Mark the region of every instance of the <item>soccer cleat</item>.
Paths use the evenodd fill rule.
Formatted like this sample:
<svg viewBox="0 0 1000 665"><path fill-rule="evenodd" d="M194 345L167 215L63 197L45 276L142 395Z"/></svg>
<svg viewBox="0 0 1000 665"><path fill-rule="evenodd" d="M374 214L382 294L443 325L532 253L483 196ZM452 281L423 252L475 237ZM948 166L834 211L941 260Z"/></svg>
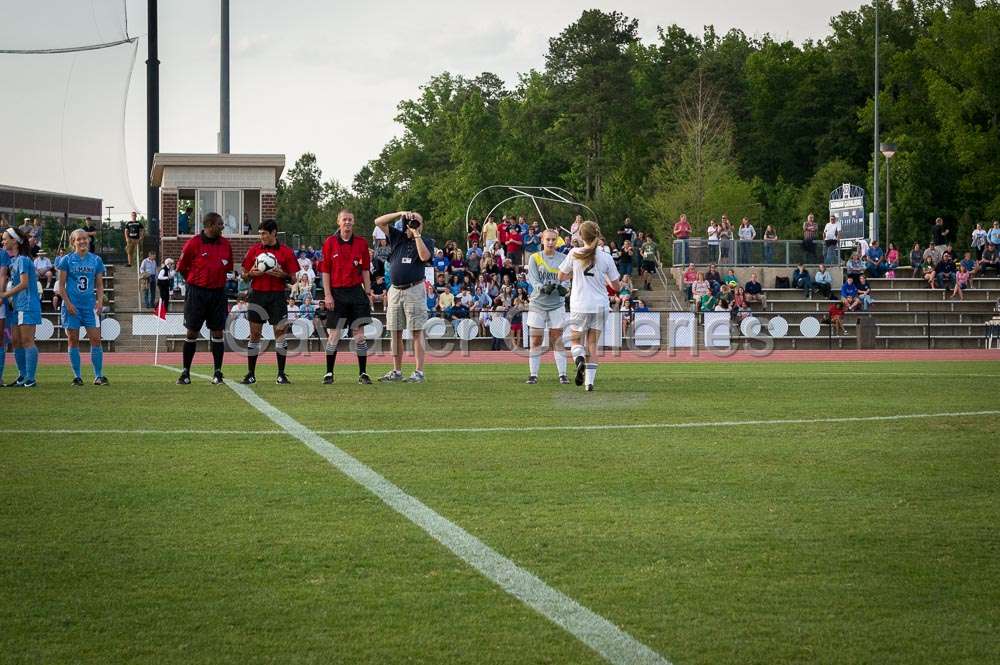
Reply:
<svg viewBox="0 0 1000 665"><path fill-rule="evenodd" d="M109 381L106 377L100 376L102 377L96 377L93 383L96 386L100 386L109 385Z"/></svg>
<svg viewBox="0 0 1000 665"><path fill-rule="evenodd" d="M594 391L594 384L587 384L586 389L587 392L591 392Z"/></svg>
<svg viewBox="0 0 1000 665"><path fill-rule="evenodd" d="M215 371L212 378L211 383L214 385L220 385L224 384L224 377L222 371Z"/></svg>
<svg viewBox="0 0 1000 665"><path fill-rule="evenodd" d="M358 384L363 385L372 385L372 381L370 377L367 373L361 373L358 378Z"/></svg>
<svg viewBox="0 0 1000 665"><path fill-rule="evenodd" d="M71 385L75 387L79 387L84 385L84 383L81 377L75 377L72 381Z"/></svg>
<svg viewBox="0 0 1000 665"><path fill-rule="evenodd" d="M560 375L558 380L561 385L568 385L570 382L567 376L565 375Z"/></svg>
<svg viewBox="0 0 1000 665"><path fill-rule="evenodd" d="M528 378L525 382L525 383L530 385L534 385L538 383L538 377L533 375L532 375L528 377Z"/></svg>
<svg viewBox="0 0 1000 665"><path fill-rule="evenodd" d="M6 384L6 387L22 387L25 381L25 378L19 374L15 381Z"/></svg>
<svg viewBox="0 0 1000 665"><path fill-rule="evenodd" d="M575 359L576 370L575 381L575 386L582 386L584 383L586 364L584 356L580 356Z"/></svg>
<svg viewBox="0 0 1000 665"><path fill-rule="evenodd" d="M189 373L186 371L182 371L181 375L178 378L176 382L177 385L190 385L191 381Z"/></svg>
<svg viewBox="0 0 1000 665"><path fill-rule="evenodd" d="M327 372L324 376L322 380L322 384L326 385L330 385L334 383L334 374L331 372Z"/></svg>
<svg viewBox="0 0 1000 665"><path fill-rule="evenodd" d="M379 380L379 382L398 382L403 380L402 373L398 370L391 370L391 371L382 376Z"/></svg>
<svg viewBox="0 0 1000 665"><path fill-rule="evenodd" d="M423 372L414 371L411 375L403 380L403 382L408 383L424 383L425 379Z"/></svg>
<svg viewBox="0 0 1000 665"><path fill-rule="evenodd" d="M277 375L276 380L276 384L281 385L288 385L292 384L286 374L282 373Z"/></svg>
<svg viewBox="0 0 1000 665"><path fill-rule="evenodd" d="M37 383L35 380L28 380L26 379L22 385L22 387L27 388L32 388L36 387Z"/></svg>
<svg viewBox="0 0 1000 665"><path fill-rule="evenodd" d="M256 383L256 379L254 374L248 372L243 379L238 382L242 385L252 385Z"/></svg>

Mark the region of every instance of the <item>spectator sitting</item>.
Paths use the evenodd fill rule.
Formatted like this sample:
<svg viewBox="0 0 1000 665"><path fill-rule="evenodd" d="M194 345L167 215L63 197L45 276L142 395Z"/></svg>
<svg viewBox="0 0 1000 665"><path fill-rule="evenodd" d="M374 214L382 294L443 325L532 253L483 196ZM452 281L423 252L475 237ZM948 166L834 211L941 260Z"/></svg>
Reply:
<svg viewBox="0 0 1000 665"><path fill-rule="evenodd" d="M938 287L947 291L954 288L956 280L955 277L955 266L950 253L946 251L935 268L936 275L935 280Z"/></svg>
<svg viewBox="0 0 1000 665"><path fill-rule="evenodd" d="M847 334L843 323L845 313L841 301L835 301L828 307L828 322L830 323L833 333L839 335L843 336Z"/></svg>
<svg viewBox="0 0 1000 665"><path fill-rule="evenodd" d="M709 269L705 274L705 279L710 285L713 295L718 296L720 288L723 283L723 279L715 264L710 264Z"/></svg>
<svg viewBox="0 0 1000 665"><path fill-rule="evenodd" d="M300 309L297 303L293 298L289 297L287 300L287 320L291 322L299 318L300 313Z"/></svg>
<svg viewBox="0 0 1000 665"><path fill-rule="evenodd" d="M934 245L928 245L923 254L923 259L935 265L941 260L942 253L938 252Z"/></svg>
<svg viewBox="0 0 1000 665"><path fill-rule="evenodd" d="M437 273L445 273L450 266L450 260L445 257L444 250L441 248L437 248L432 261L432 265Z"/></svg>
<svg viewBox="0 0 1000 665"><path fill-rule="evenodd" d="M733 293L728 283L723 283L720 287L719 294L717 297L718 301L725 306L725 309L728 309L733 297Z"/></svg>
<svg viewBox="0 0 1000 665"><path fill-rule="evenodd" d="M723 279L724 283L728 285L731 290L739 286L739 281L734 269L730 268L727 274Z"/></svg>
<svg viewBox="0 0 1000 665"><path fill-rule="evenodd" d="M883 274L883 277L895 280L896 276L895 270L899 267L900 254L895 244L890 242L885 257L885 270Z"/></svg>
<svg viewBox="0 0 1000 665"><path fill-rule="evenodd" d="M457 334L458 324L461 320L470 318L470 308L459 299L452 307L450 313L450 317L454 325Z"/></svg>
<svg viewBox="0 0 1000 665"><path fill-rule="evenodd" d="M805 299L811 299L813 283L809 272L805 268L803 264L799 263L796 268L792 273L791 278L791 288L802 288Z"/></svg>
<svg viewBox="0 0 1000 665"><path fill-rule="evenodd" d="M858 296L859 291L855 283L853 276L848 276L844 284L840 290L840 299L845 309L849 311L854 311L861 307L861 302Z"/></svg>
<svg viewBox="0 0 1000 665"><path fill-rule="evenodd" d="M456 248L451 254L450 271L453 276L457 276L460 280L464 277L466 269L466 265L462 251Z"/></svg>
<svg viewBox="0 0 1000 665"><path fill-rule="evenodd" d="M749 316L752 312L746 297L745 290L741 287L737 286L733 291L733 295L730 307L731 316L734 321L738 321Z"/></svg>
<svg viewBox="0 0 1000 665"><path fill-rule="evenodd" d="M995 246L991 244L987 244L984 248L982 258L978 264L977 274L981 274L985 276L986 271L992 270L1000 277L1000 254Z"/></svg>
<svg viewBox="0 0 1000 665"><path fill-rule="evenodd" d="M435 282L432 288L433 288L434 292L439 295L449 289L446 281L446 277L444 273L437 273L435 278Z"/></svg>
<svg viewBox="0 0 1000 665"><path fill-rule="evenodd" d="M436 310L446 318L450 318L452 308L455 302L455 299L450 290L446 290L439 295L438 297Z"/></svg>
<svg viewBox="0 0 1000 665"><path fill-rule="evenodd" d="M513 264L513 260L509 258L506 258L500 272L501 278L508 277L511 285L513 285L517 280L518 274Z"/></svg>
<svg viewBox="0 0 1000 665"><path fill-rule="evenodd" d="M955 285L952 294L953 297L957 297L961 300L964 300L964 290L969 287L971 274L969 273L964 264L960 264L957 272L955 276Z"/></svg>
<svg viewBox="0 0 1000 665"><path fill-rule="evenodd" d="M428 288L426 294L426 306L429 314L432 316L436 315L437 305L438 299L438 295L432 288Z"/></svg>
<svg viewBox="0 0 1000 665"><path fill-rule="evenodd" d="M936 286L936 280L935 263L928 258L924 257L922 261L920 268L923 279L927 282L931 290L935 290Z"/></svg>
<svg viewBox="0 0 1000 665"><path fill-rule="evenodd" d="M316 276L313 267L312 260L308 257L306 251L301 248L297 254L297 258L299 265L299 274L305 273L308 277L310 283L315 282Z"/></svg>
<svg viewBox="0 0 1000 665"><path fill-rule="evenodd" d="M759 302L762 306L766 308L766 297L763 291L763 288L757 279L757 273L751 273L750 279L744 286L744 290L747 302L750 303Z"/></svg>
<svg viewBox="0 0 1000 665"><path fill-rule="evenodd" d="M867 271L870 276L874 278L880 278L885 273L886 267L884 257L884 253L879 244L879 240L873 240L864 257Z"/></svg>
<svg viewBox="0 0 1000 665"><path fill-rule="evenodd" d="M650 311L649 307L645 303L643 300L637 298L632 301L632 311L636 313L645 313Z"/></svg>
<svg viewBox="0 0 1000 665"><path fill-rule="evenodd" d="M302 301L302 303L299 307L299 314L300 318L305 319L311 322L315 319L316 312L316 308L311 294L306 294Z"/></svg>
<svg viewBox="0 0 1000 665"><path fill-rule="evenodd" d="M959 262L961 266L964 266L969 275L969 286L972 287L972 280L977 274L979 270L979 262L972 258L971 252L966 252L962 260Z"/></svg>
<svg viewBox="0 0 1000 665"><path fill-rule="evenodd" d="M51 288L54 277L54 269L51 261L44 250L40 250L33 261L38 280L44 283L44 288L47 289Z"/></svg>
<svg viewBox="0 0 1000 665"><path fill-rule="evenodd" d="M703 294L698 297L697 307L699 312L710 312L715 311L716 305L718 304L718 300L710 291Z"/></svg>
<svg viewBox="0 0 1000 665"><path fill-rule="evenodd" d="M858 298L861 303L861 307L863 311L868 311L873 301L871 294L871 287L865 275L860 275L858 285L857 283Z"/></svg>
<svg viewBox="0 0 1000 665"><path fill-rule="evenodd" d="M697 272L696 281L690 286L692 297L696 304L701 303L703 296L707 295L712 296L711 286L705 278L703 273ZM698 311L706 311L700 309Z"/></svg>
<svg viewBox="0 0 1000 665"><path fill-rule="evenodd" d="M452 275L448 282L448 289L453 296L457 296L461 292L462 285L457 275Z"/></svg>
<svg viewBox="0 0 1000 665"><path fill-rule="evenodd" d="M699 274L696 269L694 264L690 263L682 276L682 281L686 297L688 301L692 301L693 297L692 287L695 281L699 280Z"/></svg>
<svg viewBox="0 0 1000 665"><path fill-rule="evenodd" d="M304 273L299 273L299 276L291 288L290 297L297 302L302 302L306 295L312 295L313 291L313 284L309 280L308 275Z"/></svg>
<svg viewBox="0 0 1000 665"><path fill-rule="evenodd" d="M911 277L915 278L922 274L921 271L921 265L923 262L923 253L919 243L914 243L909 256L910 265L912 270Z"/></svg>
<svg viewBox="0 0 1000 665"><path fill-rule="evenodd" d="M858 276L864 273L866 269L866 266L857 253L853 253L847 262L844 270L845 277L850 276L857 280Z"/></svg>

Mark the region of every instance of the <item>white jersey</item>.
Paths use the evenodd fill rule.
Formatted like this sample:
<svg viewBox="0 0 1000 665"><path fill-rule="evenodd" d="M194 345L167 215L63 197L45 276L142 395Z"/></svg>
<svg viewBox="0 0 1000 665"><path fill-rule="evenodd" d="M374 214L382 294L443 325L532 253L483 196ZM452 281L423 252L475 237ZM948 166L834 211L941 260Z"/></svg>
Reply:
<svg viewBox="0 0 1000 665"><path fill-rule="evenodd" d="M573 248L559 267L560 272L573 274L570 300L570 313L590 313L607 312L609 308L609 299L606 287L606 278L614 281L619 279L620 275L610 255L600 251L595 252L593 266L587 267L584 262L576 260L575 256L582 249Z"/></svg>

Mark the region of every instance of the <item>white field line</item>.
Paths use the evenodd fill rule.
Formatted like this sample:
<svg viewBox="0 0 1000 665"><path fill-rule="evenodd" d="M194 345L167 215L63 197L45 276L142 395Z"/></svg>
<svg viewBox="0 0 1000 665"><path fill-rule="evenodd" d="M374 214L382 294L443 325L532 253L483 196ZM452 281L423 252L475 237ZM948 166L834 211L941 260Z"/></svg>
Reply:
<svg viewBox="0 0 1000 665"><path fill-rule="evenodd" d="M450 521L367 466L275 407L247 387L234 383L227 383L238 395L286 432L290 434L432 537L495 584L571 634L613 664L651 663L669 665L669 661L606 619L583 606L500 554L456 524ZM166 369L178 370L160 365Z"/></svg>
<svg viewBox="0 0 1000 665"><path fill-rule="evenodd" d="M419 428L312 430L315 435L368 435L421 433L428 434L451 433L474 433L538 431L586 431L707 428L736 426L817 424L828 423L872 422L961 417L991 416L1000 415L1000 410L929 413L845 417L726 421L698 421L690 422L539 426L460 428ZM209 430L175 429L160 430L154 429L6 429L10 433L35 434L132 434L241 435L287 434L285 430Z"/></svg>

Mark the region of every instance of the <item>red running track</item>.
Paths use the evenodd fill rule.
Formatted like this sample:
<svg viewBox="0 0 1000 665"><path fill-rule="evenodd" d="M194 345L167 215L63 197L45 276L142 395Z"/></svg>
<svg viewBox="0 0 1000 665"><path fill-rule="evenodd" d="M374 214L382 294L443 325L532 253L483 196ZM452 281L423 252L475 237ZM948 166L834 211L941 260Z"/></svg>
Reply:
<svg viewBox="0 0 1000 665"><path fill-rule="evenodd" d="M896 350L848 350L826 351L776 350L765 354L741 351L716 354L702 350L695 353L688 349L660 350L651 354L633 351L606 351L598 357L598 362L685 363L795 362L908 361L1000 361L1000 350L970 349ZM507 351L476 351L462 352L457 350L443 356L428 354L425 364L473 364L496 363L517 364L526 362L526 354ZM105 366L137 366L153 364L154 354L149 352L117 352L105 354ZM325 353L318 351L289 357L287 363L297 365L324 365ZM40 363L46 365L68 364L66 353L41 353ZM158 354L160 364L179 365L182 359L179 352ZM226 366L244 366L244 356L235 352L226 352ZM338 365L356 364L355 353L341 351L338 355ZM199 352L195 358L195 364L211 364L211 355L207 352ZM391 360L388 352L369 355L373 362L387 363ZM274 352L266 351L259 360L263 366L274 362ZM404 365L413 363L413 354L407 353L404 357Z"/></svg>

